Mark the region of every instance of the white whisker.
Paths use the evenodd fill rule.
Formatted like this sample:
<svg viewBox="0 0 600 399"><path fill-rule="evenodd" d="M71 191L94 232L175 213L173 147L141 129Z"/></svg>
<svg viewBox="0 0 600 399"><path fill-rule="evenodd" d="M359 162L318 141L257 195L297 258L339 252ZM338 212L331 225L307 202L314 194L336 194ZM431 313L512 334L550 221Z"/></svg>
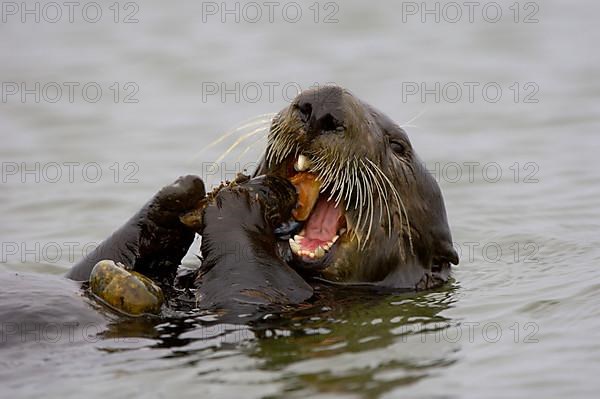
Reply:
<svg viewBox="0 0 600 399"><path fill-rule="evenodd" d="M238 162L249 150L266 138L266 134L262 136L257 138L256 140L245 148L244 151L239 154L236 158L234 162Z"/></svg>
<svg viewBox="0 0 600 399"><path fill-rule="evenodd" d="M400 212L401 232L402 230L402 222L403 214L407 224L407 233L409 240L411 251L414 255L414 250L412 240L412 234L410 224L409 217L403 202L395 187L389 179L381 170L377 165L367 158L365 158L372 166L377 173L385 180L387 184L395 198L397 204L399 208Z"/></svg>
<svg viewBox="0 0 600 399"><path fill-rule="evenodd" d="M263 127L254 130L240 137L214 162L219 162L223 160L228 154L240 144L247 139L259 133L266 129Z"/></svg>
<svg viewBox="0 0 600 399"><path fill-rule="evenodd" d="M256 116L243 122L243 124L233 129L223 133L220 137L206 146L205 150L213 147L239 131L249 127L267 123L271 123L272 119L276 114L274 113L269 113ZM259 120L255 119L262 118Z"/></svg>
<svg viewBox="0 0 600 399"><path fill-rule="evenodd" d="M427 107L424 107L419 113L404 124L399 125L403 128L406 127L411 127L410 124L414 122L422 116L423 116L427 109ZM412 126L415 127L417 126Z"/></svg>

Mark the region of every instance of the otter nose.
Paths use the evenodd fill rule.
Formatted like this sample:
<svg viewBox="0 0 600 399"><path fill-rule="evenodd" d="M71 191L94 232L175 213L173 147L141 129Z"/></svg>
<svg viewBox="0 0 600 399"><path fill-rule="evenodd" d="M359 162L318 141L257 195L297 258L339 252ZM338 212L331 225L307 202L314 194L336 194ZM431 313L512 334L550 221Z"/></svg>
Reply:
<svg viewBox="0 0 600 399"><path fill-rule="evenodd" d="M296 102L302 120L306 126L306 130L308 135L313 137L317 135L344 131L343 93L340 87L326 87L318 89L304 92L299 95Z"/></svg>

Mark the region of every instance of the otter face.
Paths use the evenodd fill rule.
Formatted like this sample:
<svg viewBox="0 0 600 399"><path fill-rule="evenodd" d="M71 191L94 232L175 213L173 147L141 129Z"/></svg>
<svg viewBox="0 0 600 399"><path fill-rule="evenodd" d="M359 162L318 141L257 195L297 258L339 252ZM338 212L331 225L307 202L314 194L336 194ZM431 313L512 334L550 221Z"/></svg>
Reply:
<svg viewBox="0 0 600 399"><path fill-rule="evenodd" d="M302 231L289 241L295 267L320 273L325 277L336 281L359 282L377 282L397 288L417 288L432 277L446 280L451 263L458 264L458 257L453 248L443 200L439 186L417 157L405 132L383 114L358 99L345 89L333 85L301 92L292 103L275 117L270 128L267 149L257 174L271 174L285 177L295 185L298 193L298 202L292 215L304 224ZM425 283L427 289L433 284Z"/></svg>

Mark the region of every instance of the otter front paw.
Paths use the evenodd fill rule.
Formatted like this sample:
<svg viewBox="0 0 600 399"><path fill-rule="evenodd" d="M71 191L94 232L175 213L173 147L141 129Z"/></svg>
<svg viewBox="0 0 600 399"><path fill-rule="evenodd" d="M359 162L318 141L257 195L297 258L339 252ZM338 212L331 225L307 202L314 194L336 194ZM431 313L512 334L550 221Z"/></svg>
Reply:
<svg viewBox="0 0 600 399"><path fill-rule="evenodd" d="M207 202L204 183L198 176L188 175L179 178L173 183L161 189L146 205L133 220L138 232L137 249L137 256L132 265L135 270L162 281L172 281L180 261L186 253L193 241L195 233L200 233L202 229L202 215Z"/></svg>
<svg viewBox="0 0 600 399"><path fill-rule="evenodd" d="M148 217L161 227L174 227L178 226L182 223L187 226L196 229L201 221L201 212L204 207L206 193L204 183L200 177L193 175L181 176L173 183L162 188L152 199L148 205Z"/></svg>
<svg viewBox="0 0 600 399"><path fill-rule="evenodd" d="M205 186L198 176L188 175L179 178L173 183L163 188L130 219L93 251L85 257L67 273L67 277L80 281L88 280L93 267L102 260L109 259L126 264L131 265L132 269L150 276L161 281L173 281L179 263L193 242L195 234L200 230L201 215L205 205ZM184 216L191 213L197 216L190 220Z"/></svg>

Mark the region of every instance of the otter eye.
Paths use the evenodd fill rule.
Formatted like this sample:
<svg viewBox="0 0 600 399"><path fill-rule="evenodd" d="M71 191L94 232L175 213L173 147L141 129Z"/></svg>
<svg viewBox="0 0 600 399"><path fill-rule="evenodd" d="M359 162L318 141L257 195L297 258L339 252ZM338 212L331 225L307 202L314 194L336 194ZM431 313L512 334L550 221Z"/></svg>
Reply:
<svg viewBox="0 0 600 399"><path fill-rule="evenodd" d="M402 155L405 153L406 149L405 145L399 141L395 140L391 140L390 142L390 146L394 152L400 155Z"/></svg>

